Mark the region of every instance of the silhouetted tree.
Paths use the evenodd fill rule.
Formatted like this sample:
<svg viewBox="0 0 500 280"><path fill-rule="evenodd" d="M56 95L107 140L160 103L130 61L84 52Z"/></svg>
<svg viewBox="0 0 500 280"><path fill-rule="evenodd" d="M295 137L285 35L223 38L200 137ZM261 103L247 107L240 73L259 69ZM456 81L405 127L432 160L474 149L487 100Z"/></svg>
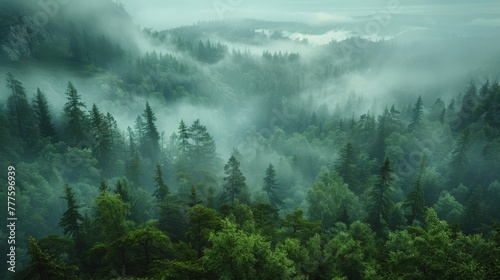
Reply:
<svg viewBox="0 0 500 280"><path fill-rule="evenodd" d="M269 166L266 170L265 174L266 174L263 180L264 185L263 186L263 190L267 193L272 206L277 207L282 206L283 202L281 198L281 194L279 194L279 187L276 178L276 172L272 164L269 164Z"/></svg>
<svg viewBox="0 0 500 280"><path fill-rule="evenodd" d="M33 110L35 114L36 120L42 137L49 137L53 139L56 137L56 132L53 124L51 115L48 103L45 94L37 87L37 92L33 100Z"/></svg>
<svg viewBox="0 0 500 280"><path fill-rule="evenodd" d="M379 180L377 184L372 187L369 193L369 197L371 202L368 213L369 215L369 220L374 230L375 231L379 231L385 226L389 224L389 211L393 203L390 198L391 187L391 183L393 179L391 175L392 171L390 158L386 158L383 164L380 168Z"/></svg>
<svg viewBox="0 0 500 280"><path fill-rule="evenodd" d="M71 82L69 82L66 93L67 97L67 102L64 106L64 113L66 120L66 124L67 138L70 144L75 146L83 141L91 140L86 135L88 127L88 120L83 108L87 108L86 107L85 103L81 101L81 97Z"/></svg>

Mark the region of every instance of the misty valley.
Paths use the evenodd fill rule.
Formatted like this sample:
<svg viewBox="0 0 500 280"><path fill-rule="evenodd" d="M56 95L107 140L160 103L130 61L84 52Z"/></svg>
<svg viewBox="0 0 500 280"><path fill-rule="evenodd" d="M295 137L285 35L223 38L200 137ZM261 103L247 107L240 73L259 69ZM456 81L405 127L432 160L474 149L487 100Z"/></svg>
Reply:
<svg viewBox="0 0 500 280"><path fill-rule="evenodd" d="M168 1L56 0L50 1L0 0L0 178L2 266L0 279L432 279L500 279L500 38L500 10L490 0L481 0L475 5L461 1L453 8L444 1L336 1L280 1L269 3L238 1L178 2Z"/></svg>

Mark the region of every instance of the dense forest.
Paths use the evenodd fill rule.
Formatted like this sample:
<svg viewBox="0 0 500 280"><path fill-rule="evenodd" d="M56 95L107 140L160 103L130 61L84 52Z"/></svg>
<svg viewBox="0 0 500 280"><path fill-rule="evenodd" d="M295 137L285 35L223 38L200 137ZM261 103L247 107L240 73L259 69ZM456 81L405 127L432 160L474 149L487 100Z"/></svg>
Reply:
<svg viewBox="0 0 500 280"><path fill-rule="evenodd" d="M432 43L400 44L394 41L354 38L317 45L287 37L280 23L248 20L206 22L160 31L135 26L123 6L112 1L75 1L66 5L42 27L23 16L34 12L28 1L8 1L0 3L0 73L4 82L0 88L0 176L2 209L7 209L7 197L15 191L15 272L2 268L1 279L465 279L500 279L500 84L495 78L500 72L499 53L489 61L480 56L492 53L473 54L457 67L470 67L452 79L438 72L433 79L412 77L424 59L433 67L442 71L436 58L415 51ZM380 77L372 71L409 71L394 88L378 86ZM9 227L1 226L2 263L9 263ZM361 93L348 86L360 80L359 75L371 79ZM451 36L446 43L476 45L465 38ZM441 53L447 60L462 54L458 51ZM7 221L8 211L1 210L0 218ZM272 28L270 35L257 30ZM363 48L349 48L363 41ZM302 31L311 27L296 25Z"/></svg>

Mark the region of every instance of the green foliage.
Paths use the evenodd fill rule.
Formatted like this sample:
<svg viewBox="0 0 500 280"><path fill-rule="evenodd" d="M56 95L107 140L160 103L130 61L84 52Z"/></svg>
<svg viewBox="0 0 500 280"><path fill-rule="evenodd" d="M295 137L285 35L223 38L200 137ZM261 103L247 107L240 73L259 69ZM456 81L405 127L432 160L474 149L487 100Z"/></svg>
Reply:
<svg viewBox="0 0 500 280"><path fill-rule="evenodd" d="M324 230L330 228L337 222L341 221L344 216L347 220L341 222L349 223L356 220L364 218L365 214L358 197L354 194L339 176L331 176L327 171L321 175L320 182L315 183L309 191L307 195L308 209L308 215L313 220L319 220L322 222ZM347 213L347 216L343 213Z"/></svg>
<svg viewBox="0 0 500 280"><path fill-rule="evenodd" d="M249 197L246 182L246 178L242 173L240 169L240 164L238 160L232 155L224 167L224 172L226 176L224 177L224 181L225 199L231 203L234 204L236 200L238 200L244 203L248 203Z"/></svg>
<svg viewBox="0 0 500 280"><path fill-rule="evenodd" d="M373 186L369 193L369 197L371 201L368 213L370 222L373 227L376 231L380 230L389 223L389 211L393 204L390 198L391 194L390 193L392 177L392 173L391 162L389 158L386 158L383 164L380 168L379 182Z"/></svg>
<svg viewBox="0 0 500 280"><path fill-rule="evenodd" d="M78 279L74 273L79 269L75 266L68 266L62 263L59 263L53 259L53 257L40 249L40 247L33 237L29 237L29 253L31 257L31 261L29 266L23 271L21 271L18 275L14 276L19 279L65 279Z"/></svg>
<svg viewBox="0 0 500 280"><path fill-rule="evenodd" d="M340 158L336 161L335 171L343 178L344 182L348 184L350 189L354 192L358 193L360 192L358 178L358 172L356 168L357 159L357 155L356 155L352 144L349 142L341 149L340 154Z"/></svg>
<svg viewBox="0 0 500 280"><path fill-rule="evenodd" d="M76 202L75 195L72 188L69 184L65 184L64 189L65 194L64 198L67 204L67 209L64 213L60 220L59 225L63 229L64 235L68 235L72 237L76 240L79 240L81 237L81 224L83 220L83 216L78 211L79 207Z"/></svg>
<svg viewBox="0 0 500 280"><path fill-rule="evenodd" d="M228 220L224 220L221 231L217 233L212 233L210 237L213 246L205 251L205 255L203 259L204 263L209 270L214 272L221 279L286 279L295 273L293 263L287 256L285 251L278 249L272 251L269 242L266 242L263 237L257 234L249 234L241 230L236 229L236 225Z"/></svg>
<svg viewBox="0 0 500 280"><path fill-rule="evenodd" d="M153 193L153 195L156 199L157 203L163 201L165 197L169 194L169 189L165 182L163 178L163 174L162 172L160 163L158 162L156 165L155 175L153 179L154 179L155 185L155 189Z"/></svg>
<svg viewBox="0 0 500 280"><path fill-rule="evenodd" d="M263 185L263 190L268 194L270 202L273 207L278 207L283 204L283 202L281 198L282 196L279 192L280 190L277 181L276 176L276 172L272 164L269 164L269 166L266 170L265 174L266 174L263 180L264 186Z"/></svg>
<svg viewBox="0 0 500 280"><path fill-rule="evenodd" d="M83 147L83 144L88 144L88 118L84 111L86 107L85 103L81 100L81 96L71 82L68 83L66 94L68 96L66 97L67 101L64 106L64 113L69 144L73 146Z"/></svg>
<svg viewBox="0 0 500 280"><path fill-rule="evenodd" d="M55 140L56 136L56 132L52 121L52 118L49 106L45 94L37 87L37 92L32 102L33 104L33 109L37 124L39 128L42 137L49 137Z"/></svg>
<svg viewBox="0 0 500 280"><path fill-rule="evenodd" d="M424 156L420 164L419 171L414 182L413 181L413 186L412 190L408 194L403 206L410 209L410 213L408 217L408 222L411 226L415 220L422 222L423 220L423 216L425 209L425 205L424 192L423 187L421 181L425 166L426 157Z"/></svg>

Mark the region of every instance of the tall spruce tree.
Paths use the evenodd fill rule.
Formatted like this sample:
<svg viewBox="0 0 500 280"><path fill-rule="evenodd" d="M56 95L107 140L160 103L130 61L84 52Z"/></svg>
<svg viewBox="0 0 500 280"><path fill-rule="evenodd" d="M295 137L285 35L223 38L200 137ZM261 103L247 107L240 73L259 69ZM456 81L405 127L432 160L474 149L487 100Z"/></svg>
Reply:
<svg viewBox="0 0 500 280"><path fill-rule="evenodd" d="M225 196L226 200L233 204L237 199L243 202L247 202L248 198L247 190L246 179L242 173L239 168L240 164L238 160L233 156L231 156L228 161L224 168L224 170L226 177L224 177L224 184Z"/></svg>
<svg viewBox="0 0 500 280"><path fill-rule="evenodd" d="M217 159L216 154L216 147L215 142L205 126L197 119L189 128L189 135L192 142L188 153L192 167L196 170L204 170L215 171L216 166L215 165Z"/></svg>
<svg viewBox="0 0 500 280"><path fill-rule="evenodd" d="M181 120L178 130L178 144L179 150L183 156L186 156L190 147L189 138L189 133L187 125L185 124L183 120Z"/></svg>
<svg viewBox="0 0 500 280"><path fill-rule="evenodd" d="M379 180L377 184L372 187L369 193L369 196L371 203L369 207L369 220L372 226L375 231L380 231L384 226L389 224L389 211L391 208L393 203L390 198L391 187L391 183L393 179L391 175L392 171L390 158L386 158L383 164L380 168Z"/></svg>
<svg viewBox="0 0 500 280"><path fill-rule="evenodd" d="M422 176L425 169L426 156L424 155L420 163L419 170L416 177L411 190L407 196L405 202L403 203L403 207L408 209L409 207L410 211L408 218L408 221L410 225L416 220L423 222L424 215L425 211L425 203L424 190L422 184Z"/></svg>
<svg viewBox="0 0 500 280"><path fill-rule="evenodd" d="M148 102L146 102L146 107L142 116L144 120L144 141L142 146L142 150L144 154L144 156L154 161L158 159L160 151L160 135L157 128L155 123L156 121L156 117L151 108Z"/></svg>
<svg viewBox="0 0 500 280"><path fill-rule="evenodd" d="M93 138L93 145L92 152L94 156L98 161L101 168L105 174L109 174L111 167L113 158L112 153L113 149L112 140L112 133L111 128L108 122L108 118L103 114L99 110L94 103L90 112L90 122L91 134Z"/></svg>
<svg viewBox="0 0 500 280"><path fill-rule="evenodd" d="M467 168L468 162L467 153L471 145L472 141L472 134L469 126L464 129L462 134L458 140L455 148L451 154L450 169L451 167L450 180L454 187L458 186L459 183L463 183L465 177L464 176L467 172Z"/></svg>
<svg viewBox="0 0 500 280"><path fill-rule="evenodd" d="M158 203L163 201L165 197L169 194L169 189L163 178L163 172L162 172L160 163L158 162L156 165L154 180L155 184L155 189L153 195Z"/></svg>
<svg viewBox="0 0 500 280"><path fill-rule="evenodd" d="M53 139L56 137L56 132L53 124L51 115L48 103L45 94L37 87L37 92L32 102L33 104L33 109L40 132L42 137L49 137Z"/></svg>
<svg viewBox="0 0 500 280"><path fill-rule="evenodd" d="M38 131L36 128L36 124L33 111L28 101L25 88L21 82L15 78L15 76L8 72L7 77L7 86L11 91L12 94L8 97L7 102L8 117L15 136L19 137L23 142L27 151L32 151L38 136Z"/></svg>
<svg viewBox="0 0 500 280"><path fill-rule="evenodd" d="M268 195L271 205L276 208L282 205L284 203L283 202L279 193L279 188L276 177L276 172L272 164L269 164L269 166L266 170L265 174L266 174L263 180L264 185L263 189Z"/></svg>
<svg viewBox="0 0 500 280"><path fill-rule="evenodd" d="M410 123L408 127L410 129L416 129L420 127L422 123L423 119L424 112L423 111L423 103L422 98L420 95L412 111Z"/></svg>
<svg viewBox="0 0 500 280"><path fill-rule="evenodd" d="M357 158L353 145L349 142L340 150L340 157L337 161L335 167L335 171L343 178L344 182L348 184L350 189L357 194L360 191L358 185L359 184L357 170L356 168Z"/></svg>
<svg viewBox="0 0 500 280"><path fill-rule="evenodd" d="M81 225L83 221L83 216L78 212L79 207L77 204L75 197L75 193L70 185L66 183L64 186L64 190L65 194L64 199L66 200L67 208L62 217L59 223L59 225L63 230L64 235L70 235L73 239L78 240L81 235Z"/></svg>
<svg viewBox="0 0 500 280"><path fill-rule="evenodd" d="M88 119L85 113L84 108L86 108L85 102L81 101L81 97L76 89L70 81L69 81L66 93L67 97L67 101L64 107L64 113L66 120L66 127L67 137L69 144L75 146L83 141L88 141L86 133L88 128Z"/></svg>

